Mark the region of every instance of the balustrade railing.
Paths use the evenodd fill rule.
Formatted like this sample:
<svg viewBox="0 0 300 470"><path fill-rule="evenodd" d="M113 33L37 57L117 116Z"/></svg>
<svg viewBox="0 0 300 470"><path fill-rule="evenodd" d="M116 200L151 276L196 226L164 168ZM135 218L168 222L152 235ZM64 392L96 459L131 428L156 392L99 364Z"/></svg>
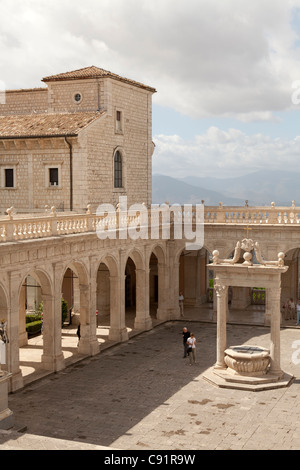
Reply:
<svg viewBox="0 0 300 470"><path fill-rule="evenodd" d="M163 227L167 230L188 223L194 226L198 223L213 224L276 225L287 226L300 224L300 207L296 207L293 201L292 207L275 207L274 203L270 207L226 206L204 206L203 212L197 210L197 206L181 205L157 207L147 210L145 206L143 210L132 215L130 212L116 212L111 214L99 215L91 213L90 207L85 214L65 213L56 213L55 207L46 213L34 214L13 214L13 208L7 209L7 215L0 217L0 243L14 241L43 238L90 232L116 230L138 226L148 229L150 235L160 233Z"/></svg>

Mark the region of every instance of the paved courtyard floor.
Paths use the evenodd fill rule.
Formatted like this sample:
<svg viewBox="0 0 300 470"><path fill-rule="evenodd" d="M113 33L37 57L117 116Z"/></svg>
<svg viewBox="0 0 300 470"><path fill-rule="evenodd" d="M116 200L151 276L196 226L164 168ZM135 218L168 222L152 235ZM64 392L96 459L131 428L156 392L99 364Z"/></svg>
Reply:
<svg viewBox="0 0 300 470"><path fill-rule="evenodd" d="M187 318L182 321L172 322L159 325L154 329L131 338L127 343L115 345L102 351L97 357L83 359L71 365L62 372L50 375L28 385L20 391L9 396L9 405L14 414L16 428L24 432L0 431L0 450L15 449L51 450L94 449L145 450L283 450L300 449L300 329L292 327L281 328L281 366L284 371L294 375L294 382L287 388L256 392L218 388L203 380L203 373L216 362L216 324ZM228 345L253 344L265 347L270 346L270 328L258 325L239 324L233 322L227 326ZM197 363L190 367L188 358L183 358L181 334L184 325L193 331L197 339Z"/></svg>

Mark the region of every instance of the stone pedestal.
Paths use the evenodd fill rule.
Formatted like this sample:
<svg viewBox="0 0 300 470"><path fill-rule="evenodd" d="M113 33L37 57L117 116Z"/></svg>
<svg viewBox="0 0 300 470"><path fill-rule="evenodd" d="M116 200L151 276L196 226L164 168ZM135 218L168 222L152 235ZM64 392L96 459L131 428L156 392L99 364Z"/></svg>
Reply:
<svg viewBox="0 0 300 470"><path fill-rule="evenodd" d="M13 427L14 422L13 415L12 411L8 407L8 381L12 374L0 370L0 429L7 430Z"/></svg>

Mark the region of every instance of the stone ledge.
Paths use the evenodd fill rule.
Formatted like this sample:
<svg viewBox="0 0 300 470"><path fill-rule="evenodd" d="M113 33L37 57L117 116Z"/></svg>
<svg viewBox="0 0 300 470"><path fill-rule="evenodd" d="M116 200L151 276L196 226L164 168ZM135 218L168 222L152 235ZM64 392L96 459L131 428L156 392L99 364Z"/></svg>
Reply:
<svg viewBox="0 0 300 470"><path fill-rule="evenodd" d="M267 375L260 377L256 377L234 376L225 370L215 370L213 366L201 375L203 379L211 384L220 388L223 388L252 391L260 391L281 388L288 387L294 381L294 376L284 372L281 377L274 375Z"/></svg>

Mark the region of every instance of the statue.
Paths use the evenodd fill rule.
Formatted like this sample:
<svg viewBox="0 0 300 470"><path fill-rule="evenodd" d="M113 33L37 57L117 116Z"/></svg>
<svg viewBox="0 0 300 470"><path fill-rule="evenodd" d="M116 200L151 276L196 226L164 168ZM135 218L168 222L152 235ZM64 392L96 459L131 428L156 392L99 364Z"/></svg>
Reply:
<svg viewBox="0 0 300 470"><path fill-rule="evenodd" d="M0 376L4 374L2 373L1 372L1 364L6 364L6 346L9 342L8 336L7 333L7 321L3 318L0 322Z"/></svg>

